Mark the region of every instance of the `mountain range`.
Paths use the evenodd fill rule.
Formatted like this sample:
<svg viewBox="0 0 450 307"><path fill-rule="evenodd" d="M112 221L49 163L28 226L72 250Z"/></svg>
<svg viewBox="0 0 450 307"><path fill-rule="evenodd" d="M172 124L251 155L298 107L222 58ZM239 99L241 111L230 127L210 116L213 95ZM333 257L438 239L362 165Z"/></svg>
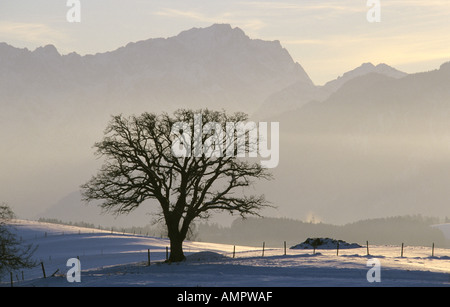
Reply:
<svg viewBox="0 0 450 307"><path fill-rule="evenodd" d="M299 81L294 83L283 89L268 96L253 116L260 119L300 108L304 105L312 101L323 101L328 98L331 94L337 91L347 82L358 77L374 73L393 78L398 79L406 76L407 74L387 65L383 63L376 65L376 66L371 63L363 63L362 65L350 71L345 73L337 78L328 82L324 86L319 86L309 83Z"/></svg>
<svg viewBox="0 0 450 307"><path fill-rule="evenodd" d="M450 101L450 63L444 63L436 70L412 74L399 78L373 73L357 77L348 81L323 101L309 102L301 108L270 118L280 122L280 165L275 171L277 178L282 178L280 183L274 182L270 189L278 191L271 196L290 208L283 216L294 214L298 208L311 208L310 213L318 219L348 221L349 217L384 217L388 215L419 214L443 217L449 215L450 209L447 204L450 194Z"/></svg>
<svg viewBox="0 0 450 307"><path fill-rule="evenodd" d="M47 217L67 220L62 213L82 208L59 210L66 203L78 204L76 190L94 174L101 161L94 159L92 145L99 140L111 114L172 111L180 107L225 109L230 112L241 111L249 113L254 119L280 122L280 166L275 170L276 180L261 186L267 197L280 209L272 214L301 218L312 213L331 222L350 221L375 215L428 212L435 214L450 214L444 203L448 195L445 183L450 180L447 164L449 125L450 63L443 64L438 70L414 74L407 74L387 65L366 63L321 86L314 84L300 64L295 62L279 41L265 41L248 37L241 29L224 24L216 24L206 28L193 28L173 37L150 39L133 43L109 52L83 56L74 52L66 55L60 54L55 46L47 45L32 51L0 43L0 137L5 145L1 152L0 181L0 195L19 208L18 213L26 215L37 214L45 206ZM50 206L56 203L53 217Z"/></svg>
<svg viewBox="0 0 450 307"><path fill-rule="evenodd" d="M120 112L127 105L133 110L146 110L150 107L154 109L165 110L187 105L192 106L216 108L223 107L248 111L270 94L283 88L294 82L313 83L300 65L294 62L288 52L281 46L279 40L273 42L251 39L239 28L218 24L210 27L185 31L174 37L153 39L132 43L110 52L81 56L76 53L61 56L53 44L38 48L34 51L14 48L4 43L0 44L0 89L4 96L4 103L9 98L25 103L36 100L36 95L44 101L55 98L64 99L66 104L94 103Z"/></svg>

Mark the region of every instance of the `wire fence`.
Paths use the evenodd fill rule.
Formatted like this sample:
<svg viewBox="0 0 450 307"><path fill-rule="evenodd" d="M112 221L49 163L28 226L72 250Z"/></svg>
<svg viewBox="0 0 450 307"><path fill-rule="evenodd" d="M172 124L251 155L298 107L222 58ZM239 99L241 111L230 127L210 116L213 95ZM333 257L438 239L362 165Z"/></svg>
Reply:
<svg viewBox="0 0 450 307"><path fill-rule="evenodd" d="M200 243L190 242L184 250L187 255L204 251L209 251L226 257L230 259L237 258L265 257L294 255L301 253L308 253L312 255L324 253L328 255L345 256L349 250L341 248L338 243L334 249L322 249L318 246L307 249L297 250L289 248L286 241L280 242L279 247L267 247L264 241L260 246L253 247L221 244L214 248L208 248L208 243ZM152 246L152 250L145 248L138 249L131 251L109 249L100 245L86 252L81 249L76 257L81 260L83 264L90 263L91 265L83 269L95 268L128 263L142 263L143 265L158 262L163 262L170 257L169 240L160 241L160 246L156 248ZM45 278L57 276L65 276L69 268L67 264L67 254L59 255L46 252L36 258L36 266L30 269L18 270L11 272L5 276L0 276L0 285L6 285L38 278ZM76 227L63 231L40 231L20 232L19 240L28 244L44 244L53 239L73 237L79 235L90 236L103 235L107 238L110 234L125 237L159 238L148 233L125 232L112 228L108 230L102 229ZM438 253L435 245L432 241L429 247L416 248L413 254L404 243L398 246L391 246L391 256L403 258L412 257L430 257L434 259L450 260L448 254L449 250L440 248ZM383 256L377 246L371 246L367 240L365 245L356 250L360 256ZM355 251L350 251L351 255L355 255ZM230 250L223 250L225 245Z"/></svg>

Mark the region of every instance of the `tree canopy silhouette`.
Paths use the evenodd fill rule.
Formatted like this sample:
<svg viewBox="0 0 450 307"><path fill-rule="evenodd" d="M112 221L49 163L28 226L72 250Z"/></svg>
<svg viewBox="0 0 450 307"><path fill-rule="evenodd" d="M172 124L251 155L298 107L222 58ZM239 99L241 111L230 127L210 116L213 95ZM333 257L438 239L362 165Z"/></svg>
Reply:
<svg viewBox="0 0 450 307"><path fill-rule="evenodd" d="M171 250L169 261L177 262L185 259L182 246L192 221L197 218L208 218L213 211L226 211L244 216L259 214L260 209L270 205L262 195L247 195L247 187L253 184L253 179L271 179L271 173L259 163L241 155L252 151L257 140L248 137L249 130L242 134L234 133L235 123L245 122L248 118L246 114L240 113L229 115L225 112L205 110L194 111L181 109L174 112L172 116L166 113L160 114L144 113L139 116L113 116L105 132L103 140L95 144L97 154L106 160L96 175L81 187L84 201L101 200L100 206L107 211L117 214L130 212L147 200L156 200L159 204L161 215L167 227ZM223 130L227 132L229 137L226 141L217 136L223 136ZM244 143L238 138L246 136Z"/></svg>
<svg viewBox="0 0 450 307"><path fill-rule="evenodd" d="M4 275L8 271L12 271L23 268L33 268L37 263L31 258L37 247L33 247L32 245L24 245L17 237L14 233L10 231L10 227L7 227L11 220L15 218L14 212L12 210L7 204L1 203L0 206L0 276Z"/></svg>

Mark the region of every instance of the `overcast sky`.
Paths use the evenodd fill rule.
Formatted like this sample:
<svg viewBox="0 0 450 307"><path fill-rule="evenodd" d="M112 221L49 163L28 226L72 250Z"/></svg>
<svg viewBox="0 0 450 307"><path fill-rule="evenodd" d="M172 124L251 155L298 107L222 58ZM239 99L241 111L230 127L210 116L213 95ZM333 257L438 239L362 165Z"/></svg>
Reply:
<svg viewBox="0 0 450 307"><path fill-rule="evenodd" d="M367 6L367 0L295 0L276 1L212 0L81 0L81 23L69 23L66 19L66 14L69 9L65 0L0 0L0 41L14 46L33 50L40 45L53 44L63 55L74 51L81 54L103 52L113 50L128 43L151 38L176 36L179 32L195 27L207 27L214 23L228 23L243 30L252 38L268 40L279 40L297 62L301 64L316 84L322 84L365 62L379 63L383 62L409 73L434 69L444 62L450 60L450 0L381 0L381 22L369 23L365 17L371 7Z"/></svg>

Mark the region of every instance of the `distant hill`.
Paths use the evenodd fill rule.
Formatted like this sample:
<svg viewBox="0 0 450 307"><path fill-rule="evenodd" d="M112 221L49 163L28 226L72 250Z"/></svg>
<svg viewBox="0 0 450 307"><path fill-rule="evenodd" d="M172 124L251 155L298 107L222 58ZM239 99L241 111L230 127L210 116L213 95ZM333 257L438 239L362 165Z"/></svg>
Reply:
<svg viewBox="0 0 450 307"><path fill-rule="evenodd" d="M81 195L79 191L74 191L51 206L47 209L36 215L35 219L43 218L44 219L53 219L68 223L68 222L75 223L87 223L107 228L114 227L122 228L144 226L151 223L156 218L148 213L152 212L156 212L158 207L147 207L151 204L145 203L139 208L130 214L117 216L103 212L96 202L85 204L82 200Z"/></svg>

